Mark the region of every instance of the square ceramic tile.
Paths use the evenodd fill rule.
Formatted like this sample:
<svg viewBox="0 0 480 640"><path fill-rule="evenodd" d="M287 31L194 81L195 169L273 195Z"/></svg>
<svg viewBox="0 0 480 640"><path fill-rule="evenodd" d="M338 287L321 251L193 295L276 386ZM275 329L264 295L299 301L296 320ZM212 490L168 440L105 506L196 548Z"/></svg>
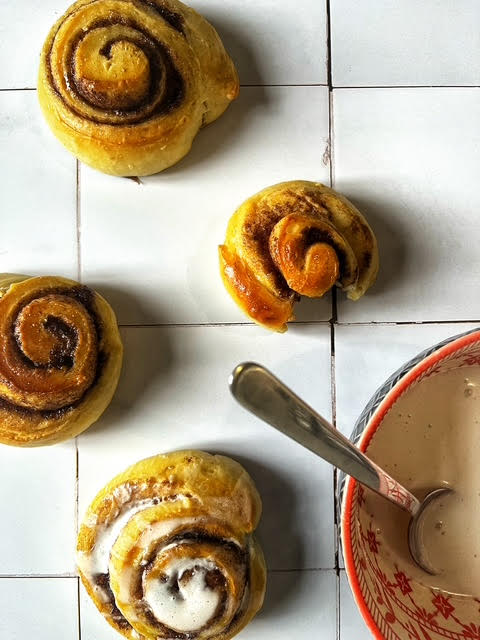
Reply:
<svg viewBox="0 0 480 640"><path fill-rule="evenodd" d="M0 555L0 574L63 574L74 572L75 524L76 509L75 500L76 467L74 442L49 447L26 449L0 445L0 465L2 481L0 485L0 502L2 509L0 532L0 548L8 551Z"/></svg>
<svg viewBox="0 0 480 640"><path fill-rule="evenodd" d="M334 571L310 571L294 572L272 572L268 574L267 593L263 609L248 627L238 636L238 640L289 640L293 638L300 640L334 640L336 636L336 576Z"/></svg>
<svg viewBox="0 0 480 640"><path fill-rule="evenodd" d="M335 365L336 387L336 406L337 426L345 435L350 436L360 414L377 389L398 369L419 353L447 338L477 328L477 324L448 324L398 325L377 326L373 325L339 326L335 327Z"/></svg>
<svg viewBox="0 0 480 640"><path fill-rule="evenodd" d="M333 481L331 468L311 453L251 415L234 401L228 389L228 377L237 364L250 360L262 363L326 416L330 416L330 327L323 325L303 325L283 335L270 334L254 326L217 327L131 328L122 330L125 346L125 367L117 392L111 406L97 424L79 438L80 492L80 514L106 482L129 465L143 458L169 450L195 448L229 455L244 465L254 478L263 499L264 508L259 534L270 569L328 568L334 567Z"/></svg>
<svg viewBox="0 0 480 640"><path fill-rule="evenodd" d="M356 606L345 572L341 570L340 575L340 629L339 640L370 640L372 636Z"/></svg>
<svg viewBox="0 0 480 640"><path fill-rule="evenodd" d="M334 640L336 624L336 578L334 570L328 571L308 571L270 572L268 576L266 598L262 610L246 628L237 636L238 640L287 640L294 637L300 640L314 639L323 640ZM80 600L82 640L118 640L118 633L109 627L82 587Z"/></svg>
<svg viewBox="0 0 480 640"><path fill-rule="evenodd" d="M291 5L275 0L244 0L240 2L233 0L189 0L187 3L211 21L218 31L238 70L241 84L248 85L317 84L327 84L327 46L326 3L318 0L300 0L296 3L294 12Z"/></svg>
<svg viewBox="0 0 480 640"><path fill-rule="evenodd" d="M41 48L52 26L71 3L67 0L44 0L39 3L32 2L28 0L19 0L15 3L4 0L0 3L0 60L5 61L0 66L0 88L5 89L31 87L36 87Z"/></svg>
<svg viewBox="0 0 480 640"><path fill-rule="evenodd" d="M0 639L5 640L24 640L29 637L38 640L78 640L77 578L0 578L0 601L1 605L0 626Z"/></svg>
<svg viewBox="0 0 480 640"><path fill-rule="evenodd" d="M0 194L0 272L61 275L76 278L77 272L76 220L75 204L76 200L76 162L59 144L44 124L34 91L1 91L0 96L0 163L2 179L2 187Z"/></svg>
<svg viewBox="0 0 480 640"><path fill-rule="evenodd" d="M333 82L335 86L410 85L480 85L480 3L476 0L458 0L454 2L434 0L401 0L365 0L359 3L348 0L334 0L331 4Z"/></svg>
<svg viewBox="0 0 480 640"><path fill-rule="evenodd" d="M218 263L218 245L222 243L229 217L244 200L266 186L285 180L300 178L328 181L329 169L321 162L328 136L328 90L324 87L271 87L267 88L243 88L240 97L221 118L199 134L189 155L177 165L154 177L142 179L141 186L128 179L105 176L82 165L81 172L81 231L83 278L103 292L112 303L122 324L236 322L248 321L226 293L220 278ZM301 320L329 319L331 298L327 298L299 305L297 317Z"/></svg>
<svg viewBox="0 0 480 640"><path fill-rule="evenodd" d="M334 91L334 137L335 187L347 196L364 212L377 235L380 249L380 270L377 283L363 299L353 304L340 295L339 316L340 321L385 321L480 320L480 297L472 294L478 287L478 260L480 192L476 186L480 167L480 89L347 89Z"/></svg>

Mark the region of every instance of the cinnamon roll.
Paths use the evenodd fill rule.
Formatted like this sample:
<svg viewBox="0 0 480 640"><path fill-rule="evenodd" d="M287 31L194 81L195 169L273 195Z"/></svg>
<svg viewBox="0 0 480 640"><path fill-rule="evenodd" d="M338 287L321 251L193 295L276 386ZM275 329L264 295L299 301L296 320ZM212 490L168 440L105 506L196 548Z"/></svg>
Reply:
<svg viewBox="0 0 480 640"><path fill-rule="evenodd" d="M375 281L379 264L376 238L368 223L358 209L342 195L319 183L304 181L292 181L278 184L265 189L245 201L233 215L228 224L225 243L219 247L221 275L226 288L239 307L257 323L270 329L282 332L287 329L287 322L294 319L293 312L294 303L302 296L321 297L336 284L353 300L358 300Z"/></svg>
<svg viewBox="0 0 480 640"><path fill-rule="evenodd" d="M38 83L38 96L44 115L53 132L68 149L83 162L106 173L121 176L140 176L156 173L174 164L187 154L199 129L219 117L238 93L239 84L237 72L216 31L202 16L178 0L77 0L51 29L42 50Z"/></svg>
<svg viewBox="0 0 480 640"><path fill-rule="evenodd" d="M123 350L114 313L106 301L94 291L71 280L58 277L34 277L0 274L0 443L18 446L36 446L56 443L76 435L88 428L102 413L109 404L117 384L121 367Z"/></svg>
<svg viewBox="0 0 480 640"><path fill-rule="evenodd" d="M128 639L228 640L247 625L262 605L265 592L266 572L262 551L252 535L260 518L261 502L252 480L239 464L228 458L196 451L180 451L147 459L135 464L112 480L97 496L89 507L78 536L77 563L84 586L100 611L114 628Z"/></svg>

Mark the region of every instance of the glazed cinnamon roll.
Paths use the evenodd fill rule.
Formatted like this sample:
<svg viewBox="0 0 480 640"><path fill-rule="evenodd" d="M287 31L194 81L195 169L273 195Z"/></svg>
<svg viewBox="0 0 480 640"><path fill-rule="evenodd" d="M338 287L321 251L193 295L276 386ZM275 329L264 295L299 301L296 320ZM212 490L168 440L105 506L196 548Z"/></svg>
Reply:
<svg viewBox="0 0 480 640"><path fill-rule="evenodd" d="M73 437L88 428L102 413L110 402L119 378L123 351L114 313L106 301L94 291L73 281L58 277L34 277L0 274L0 443L19 446L35 446L51 444Z"/></svg>
<svg viewBox="0 0 480 640"><path fill-rule="evenodd" d="M131 640L150 640L171 639L226 640L233 637L251 620L262 605L265 590L266 572L262 552L252 535L260 518L261 502L252 480L239 464L228 458L195 451L180 451L147 459L135 464L112 480L97 496L89 507L78 536L77 562L83 583L99 610L116 630Z"/></svg>
<svg viewBox="0 0 480 640"><path fill-rule="evenodd" d="M321 297L336 284L353 300L359 299L374 282L378 271L378 250L375 236L362 214L346 198L320 183L304 181L292 181L275 185L261 191L244 202L231 218L227 228L225 244L219 247L221 276L227 290L243 311L259 324L276 331L285 331L289 320L294 319L293 312L294 303L302 296Z"/></svg>
<svg viewBox="0 0 480 640"><path fill-rule="evenodd" d="M156 173L176 163L188 152L199 129L219 117L239 92L238 75L215 29L201 16L178 0L77 0L52 28L42 50L38 84L38 95L43 112L53 132L72 153L85 163L108 174L123 176L140 176Z"/></svg>

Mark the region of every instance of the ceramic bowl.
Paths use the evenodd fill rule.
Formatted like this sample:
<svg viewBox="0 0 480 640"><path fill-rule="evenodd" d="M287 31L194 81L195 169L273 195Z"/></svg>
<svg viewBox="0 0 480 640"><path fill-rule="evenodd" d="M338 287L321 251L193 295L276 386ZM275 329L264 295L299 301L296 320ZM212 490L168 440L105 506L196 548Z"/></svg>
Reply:
<svg viewBox="0 0 480 640"><path fill-rule="evenodd" d="M368 491L350 477L341 476L339 480L341 507L340 519L342 544L347 576L357 605L374 638L392 640L480 640L480 600L469 596L457 596L439 589L434 589L412 577L408 570L409 565L401 555L396 557L379 538L372 506L368 506ZM447 340L421 353L391 376L374 395L359 418L351 439L360 449L368 454L370 445L376 433L398 414L393 414L384 422L386 417L403 394L426 379L457 368L464 368L467 378L467 368L480 366L480 329Z"/></svg>

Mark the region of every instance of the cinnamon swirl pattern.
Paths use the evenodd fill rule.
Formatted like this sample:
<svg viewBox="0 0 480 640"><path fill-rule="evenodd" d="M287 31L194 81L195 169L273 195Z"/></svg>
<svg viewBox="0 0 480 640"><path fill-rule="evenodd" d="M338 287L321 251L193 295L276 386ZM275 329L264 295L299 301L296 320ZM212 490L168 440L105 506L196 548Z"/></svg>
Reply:
<svg viewBox="0 0 480 640"><path fill-rule="evenodd" d="M294 319L293 306L300 296L321 297L336 284L353 300L359 299L374 282L378 271L378 252L376 238L364 217L346 198L320 183L304 181L290 181L266 188L243 203L230 219L227 229L225 244L219 247L221 275L226 289L244 312L260 325L281 332L287 330L287 322Z"/></svg>
<svg viewBox="0 0 480 640"><path fill-rule="evenodd" d="M120 373L123 350L114 314L107 302L92 290L73 281L57 277L34 277L0 274L0 443L19 446L35 446L51 444L73 437L88 428L101 414L108 405L116 387Z"/></svg>
<svg viewBox="0 0 480 640"><path fill-rule="evenodd" d="M56 136L80 160L106 173L122 176L138 176L156 173L176 163L188 152L199 129L219 117L239 92L238 75L215 29L201 16L178 0L77 0L51 29L42 50L38 84L39 101L48 123Z"/></svg>
<svg viewBox="0 0 480 640"><path fill-rule="evenodd" d="M79 532L77 552L77 561L82 582L98 608L112 626L128 639L227 640L235 635L252 619L263 603L266 573L262 552L252 535L260 519L261 502L252 480L239 464L228 458L195 451L180 451L147 459L132 466L112 480L96 497L89 508Z"/></svg>

